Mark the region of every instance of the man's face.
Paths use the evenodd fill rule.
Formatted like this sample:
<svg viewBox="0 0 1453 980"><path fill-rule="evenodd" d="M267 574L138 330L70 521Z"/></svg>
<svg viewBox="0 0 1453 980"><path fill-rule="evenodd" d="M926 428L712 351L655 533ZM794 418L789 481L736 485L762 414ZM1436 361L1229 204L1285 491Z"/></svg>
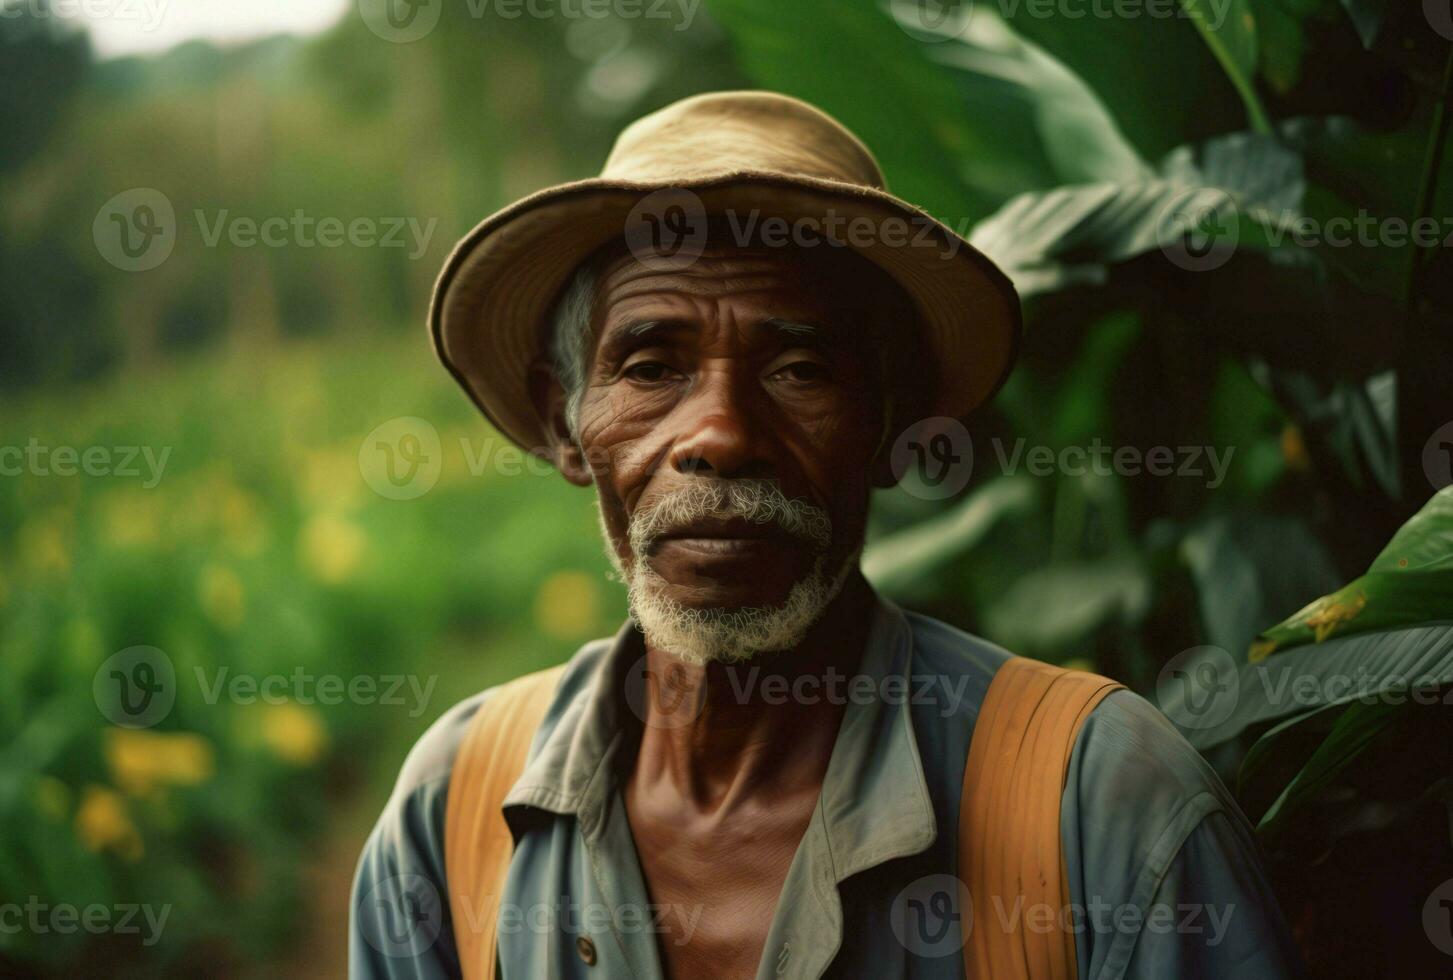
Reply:
<svg viewBox="0 0 1453 980"><path fill-rule="evenodd" d="M795 586L819 571L835 574L855 557L865 527L872 461L884 428L883 398L865 323L872 309L869 277L839 256L810 256L785 250L727 249L706 254L683 270L655 272L626 256L607 266L597 283L593 352L579 409L578 440L596 484L607 541L627 575L647 574L656 596L684 610L728 610L782 606ZM693 488L726 490L750 489L748 517L719 517L691 504ZM787 500L799 522L776 520ZM755 493L776 486L781 496Z"/></svg>

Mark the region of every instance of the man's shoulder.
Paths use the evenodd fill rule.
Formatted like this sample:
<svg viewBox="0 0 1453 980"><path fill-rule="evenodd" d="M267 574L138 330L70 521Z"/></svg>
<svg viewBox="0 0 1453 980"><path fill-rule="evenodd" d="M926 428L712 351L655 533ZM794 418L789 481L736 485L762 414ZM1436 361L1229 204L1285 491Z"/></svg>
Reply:
<svg viewBox="0 0 1453 980"><path fill-rule="evenodd" d="M479 711L512 685L533 677L559 671L560 677L549 706L542 720L537 738L553 730L585 691L600 659L609 647L610 639L599 639L585 644L561 667L544 668L491 687L467 697L446 710L418 739L408 754L401 768L391 802L396 803L442 783L445 790L461 748ZM439 793L441 806L445 794Z"/></svg>
<svg viewBox="0 0 1453 980"><path fill-rule="evenodd" d="M1144 698L1128 690L1119 690L1106 697L1086 720L1078 738L1071 764L1071 778L1076 780L1082 794L1094 796L1096 788L1109 788L1122 807L1129 804L1164 813L1193 805L1207 810L1234 809L1234 803L1208 762L1189 743L1162 712Z"/></svg>

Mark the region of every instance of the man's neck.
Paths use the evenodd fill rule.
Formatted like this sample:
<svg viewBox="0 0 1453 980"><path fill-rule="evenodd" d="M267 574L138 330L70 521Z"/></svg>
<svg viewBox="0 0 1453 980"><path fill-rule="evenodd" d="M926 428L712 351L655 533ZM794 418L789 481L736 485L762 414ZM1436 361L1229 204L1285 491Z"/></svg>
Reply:
<svg viewBox="0 0 1453 980"><path fill-rule="evenodd" d="M844 678L854 673L861 658L873 607L871 588L856 571L797 648L739 664L692 665L647 644L645 715L641 741L631 779L639 790L677 795L691 808L725 817L744 800L792 793L821 784L842 717L843 699L827 697L827 679L835 673Z"/></svg>

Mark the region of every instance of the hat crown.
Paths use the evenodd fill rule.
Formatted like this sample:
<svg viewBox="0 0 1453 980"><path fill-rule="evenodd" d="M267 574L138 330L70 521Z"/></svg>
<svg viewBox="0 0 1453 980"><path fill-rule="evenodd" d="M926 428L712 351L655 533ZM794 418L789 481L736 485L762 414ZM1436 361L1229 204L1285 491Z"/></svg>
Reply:
<svg viewBox="0 0 1453 980"><path fill-rule="evenodd" d="M886 187L880 168L866 146L843 125L822 111L799 100L769 92L745 91L714 93L681 100L636 121L621 133L600 175L608 179L675 184L743 174L806 176L881 189Z"/></svg>

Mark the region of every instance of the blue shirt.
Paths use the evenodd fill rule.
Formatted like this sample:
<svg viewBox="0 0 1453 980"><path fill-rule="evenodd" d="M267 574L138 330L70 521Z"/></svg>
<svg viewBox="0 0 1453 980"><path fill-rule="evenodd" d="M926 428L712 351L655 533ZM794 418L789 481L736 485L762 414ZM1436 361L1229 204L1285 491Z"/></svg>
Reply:
<svg viewBox="0 0 1453 980"><path fill-rule="evenodd" d="M813 816L790 866L756 977L945 980L961 978L964 928L993 915L998 923L1047 928L1035 911L955 894L956 834L963 773L979 707L1006 652L972 636L879 599L857 675L807 694L845 699L846 707ZM1132 692L1118 691L1099 703L1077 737L1061 802L1062 840L1072 907L1057 927L1074 929L1079 978L1274 978L1299 975L1296 954L1264 874L1250 827L1208 765L1157 710ZM516 845L498 917L501 980L663 976L657 944L684 941L693 909L668 917L650 901L621 795L640 723L624 693L645 652L639 634L627 623L613 639L590 642L573 657L533 744L528 765L504 803ZM418 741L364 850L356 875L350 921L350 974L356 978L442 978L460 975L454 932L477 925L479 910L449 908L443 831L451 770L459 743L489 690L453 707Z"/></svg>

